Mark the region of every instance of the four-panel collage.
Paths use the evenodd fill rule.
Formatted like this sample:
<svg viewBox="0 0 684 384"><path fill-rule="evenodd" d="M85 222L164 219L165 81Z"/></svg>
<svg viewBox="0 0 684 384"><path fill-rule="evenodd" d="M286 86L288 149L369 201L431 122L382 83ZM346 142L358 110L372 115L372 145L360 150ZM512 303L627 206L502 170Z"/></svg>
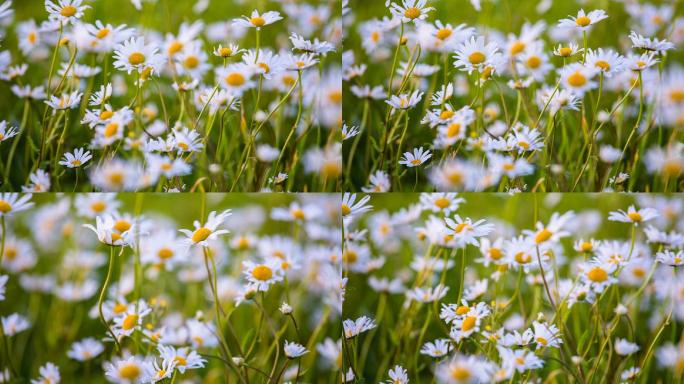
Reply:
<svg viewBox="0 0 684 384"><path fill-rule="evenodd" d="M27 384L94 383L146 384L413 383L457 384L684 383L684 109L684 4L671 0L0 0L0 383Z"/></svg>

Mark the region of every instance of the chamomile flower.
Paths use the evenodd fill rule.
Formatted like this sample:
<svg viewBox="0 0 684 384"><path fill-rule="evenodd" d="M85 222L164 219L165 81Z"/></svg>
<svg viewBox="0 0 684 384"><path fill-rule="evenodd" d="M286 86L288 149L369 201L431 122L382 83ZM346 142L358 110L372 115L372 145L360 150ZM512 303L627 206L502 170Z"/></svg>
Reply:
<svg viewBox="0 0 684 384"><path fill-rule="evenodd" d="M80 104L83 94L77 90L71 93L65 93L58 97L56 96L51 96L49 101L45 101L46 104L55 110L64 110L73 109L77 108Z"/></svg>
<svg viewBox="0 0 684 384"><path fill-rule="evenodd" d="M159 344L157 348L164 364L168 366L172 366L182 374L186 372L186 370L202 368L205 366L206 360L201 357L197 352L186 347L180 348Z"/></svg>
<svg viewBox="0 0 684 384"><path fill-rule="evenodd" d="M105 371L105 375L110 382L124 384L136 384L142 382L142 378L144 373L144 363L143 359L137 356L130 356L126 358L114 358L113 361L104 363L103 367Z"/></svg>
<svg viewBox="0 0 684 384"><path fill-rule="evenodd" d="M566 89L581 97L588 91L597 87L597 83L592 79L598 74L599 70L595 67L589 67L579 63L572 63L562 68L560 72L561 80L561 85Z"/></svg>
<svg viewBox="0 0 684 384"><path fill-rule="evenodd" d="M30 201L33 194L6 193L0 193L0 217L11 216L17 213L31 208L34 204L34 203Z"/></svg>
<svg viewBox="0 0 684 384"><path fill-rule="evenodd" d="M77 168L82 166L89 161L92 157L90 151L86 151L85 148L78 148L74 150L73 154L68 152L64 154L64 158L58 163L69 168Z"/></svg>
<svg viewBox="0 0 684 384"><path fill-rule="evenodd" d="M129 74L134 71L140 74L147 73L155 73L160 71L164 60L158 52L157 44L151 43L146 43L144 37L131 37L130 39L116 46L114 50L114 66L118 69L126 72Z"/></svg>
<svg viewBox="0 0 684 384"><path fill-rule="evenodd" d="M219 228L231 214L231 210L226 210L217 214L217 211L211 211L204 225L197 220L193 221L194 230L180 229L179 231L185 235L186 239L182 239L182 243L188 246L192 246L196 245L203 246L209 246L209 241L216 239L220 236L229 233L229 231L224 229Z"/></svg>
<svg viewBox="0 0 684 384"><path fill-rule="evenodd" d="M656 38L649 39L639 34L632 30L629 37L632 42L632 47L654 52L661 54L665 53L667 51L675 48L674 44L665 40L659 40Z"/></svg>
<svg viewBox="0 0 684 384"><path fill-rule="evenodd" d="M598 50L589 50L586 58L587 66L595 68L607 78L609 78L625 70L624 57L614 51L609 49L605 50L602 48L598 48Z"/></svg>
<svg viewBox="0 0 684 384"><path fill-rule="evenodd" d="M343 325L344 333L346 339L352 339L360 334L370 330L377 326L375 322L370 318L366 316L361 316L355 320L347 319L343 321Z"/></svg>
<svg viewBox="0 0 684 384"><path fill-rule="evenodd" d="M454 63L455 67L470 74L474 71L478 71L481 75L487 68L494 68L498 67L502 56L499 51L499 47L497 43L492 41L486 43L484 36L473 37L462 43L456 50L454 58L456 59Z"/></svg>
<svg viewBox="0 0 684 384"><path fill-rule="evenodd" d="M679 267L684 265L684 250L678 250L674 251L670 250L664 250L656 254L656 260L662 264L674 267Z"/></svg>
<svg viewBox="0 0 684 384"><path fill-rule="evenodd" d="M423 96L423 92L417 90L410 94L392 95L389 100L384 101L395 109L401 110L405 110L410 109L414 107L419 103Z"/></svg>
<svg viewBox="0 0 684 384"><path fill-rule="evenodd" d="M618 355L623 356L627 356L636 352L641 348L636 344L628 341L628 340L620 338L616 338L615 343L615 351Z"/></svg>
<svg viewBox="0 0 684 384"><path fill-rule="evenodd" d="M0 143L9 139L15 136L19 133L18 129L15 127L8 127L7 122L8 121L0 121Z"/></svg>
<svg viewBox="0 0 684 384"><path fill-rule="evenodd" d="M75 24L78 20L84 16L84 11L91 7L87 5L82 5L83 0L45 0L45 7L49 15L49 19L64 25L71 24Z"/></svg>
<svg viewBox="0 0 684 384"><path fill-rule="evenodd" d="M388 7L391 13L402 20L402 22L407 23L412 22L417 23L427 18L429 12L436 8L426 6L427 4L427 0L401 0L401 5L393 2L391 4L389 0L384 4Z"/></svg>
<svg viewBox="0 0 684 384"><path fill-rule="evenodd" d="M391 378L385 383L392 384L407 384L409 381L408 377L408 373L406 369L399 365L396 365L395 367L389 370L388 375Z"/></svg>
<svg viewBox="0 0 684 384"><path fill-rule="evenodd" d="M120 231L117 227L117 223L112 215L107 215L103 217L101 216L96 216L96 225L94 226L90 224L84 224L83 226L93 231L97 236L99 241L106 245L117 246L123 246L130 245L133 239L131 237L135 228L131 225L126 231Z"/></svg>
<svg viewBox="0 0 684 384"><path fill-rule="evenodd" d="M294 359L300 357L309 352L305 347L298 343L285 340L283 349L286 357L290 359Z"/></svg>
<svg viewBox="0 0 684 384"><path fill-rule="evenodd" d="M356 201L357 194L348 193L344 193L341 205L341 211L343 217L351 217L359 215L372 209L372 206L367 204L371 197L367 195Z"/></svg>
<svg viewBox="0 0 684 384"><path fill-rule="evenodd" d="M593 25L604 19L608 18L608 16L604 10L594 10L588 13L581 9L576 16L569 16L569 18L561 19L558 24L559 27L570 28L575 28L582 31L586 31Z"/></svg>
<svg viewBox="0 0 684 384"><path fill-rule="evenodd" d="M99 355L104 351L104 347L102 343L93 338L85 338L72 344L70 349L67 353L67 356L75 360L83 362L88 361L93 359Z"/></svg>
<svg viewBox="0 0 684 384"><path fill-rule="evenodd" d="M410 168L417 167L422 165L432 157L432 153L428 150L424 150L423 146L418 148L414 148L412 152L405 152L399 162L400 165L404 165Z"/></svg>
<svg viewBox="0 0 684 384"><path fill-rule="evenodd" d="M233 43L229 43L225 47L220 44L214 49L213 54L218 57L225 59L236 56L244 52L244 50L240 49L238 45Z"/></svg>
<svg viewBox="0 0 684 384"><path fill-rule="evenodd" d="M275 11L270 11L260 14L257 10L253 10L250 16L243 16L242 18L233 20L233 25L244 28L255 28L259 30L263 27L274 23L278 21L283 19L280 15L280 13Z"/></svg>
<svg viewBox="0 0 684 384"><path fill-rule="evenodd" d="M644 222L657 218L659 214L656 209L650 208L645 208L637 210L634 205L630 205L627 212L621 210L610 212L608 218L609 221L615 221L628 223L632 223L638 225Z"/></svg>
<svg viewBox="0 0 684 384"><path fill-rule="evenodd" d="M13 336L31 327L31 322L25 317L17 313L13 313L8 316L4 317L0 317L3 329L4 334L9 337Z"/></svg>
<svg viewBox="0 0 684 384"><path fill-rule="evenodd" d="M559 331L555 324L550 324L543 322L533 321L534 335L534 340L538 348L544 348L549 347L556 348L560 348L560 344L563 344L562 336Z"/></svg>
<svg viewBox="0 0 684 384"><path fill-rule="evenodd" d="M426 342L421 348L420 353L435 358L440 358L446 355L453 349L451 343L449 339L437 339L432 342Z"/></svg>
<svg viewBox="0 0 684 384"><path fill-rule="evenodd" d="M283 274L280 261L276 259L270 259L261 263L256 263L248 260L243 262L243 273L248 281L250 286L257 291L268 291L270 286L283 280Z"/></svg>

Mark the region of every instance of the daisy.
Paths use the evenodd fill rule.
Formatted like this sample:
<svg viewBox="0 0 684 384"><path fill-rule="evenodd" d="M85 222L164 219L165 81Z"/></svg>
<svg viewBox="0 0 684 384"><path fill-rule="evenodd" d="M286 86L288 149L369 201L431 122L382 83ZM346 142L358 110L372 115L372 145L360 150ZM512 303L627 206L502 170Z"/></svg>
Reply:
<svg viewBox="0 0 684 384"><path fill-rule="evenodd" d="M49 362L39 368L39 372L40 376L38 380L31 380L32 384L56 384L60 382L61 378L60 374L59 369L55 364Z"/></svg>
<svg viewBox="0 0 684 384"><path fill-rule="evenodd" d="M451 343L449 339L438 339L433 342L426 342L421 348L420 353L435 358L440 358L444 356L449 353L452 348Z"/></svg>
<svg viewBox="0 0 684 384"><path fill-rule="evenodd" d="M670 266L675 267L679 267L684 265L684 250L671 251L673 250L667 250L656 253L656 260L661 263Z"/></svg>
<svg viewBox="0 0 684 384"><path fill-rule="evenodd" d="M554 212L551 217L548 224L546 226L541 222L536 222L536 231L524 231L524 233L534 238L534 243L539 244L549 241L553 243L558 241L562 238L567 236L571 233L563 230L567 223L575 217L574 211L569 211L562 214L562 215L557 212Z"/></svg>
<svg viewBox="0 0 684 384"><path fill-rule="evenodd" d="M554 49L553 54L556 56L568 58L583 52L583 48L579 48L578 44L574 43L575 42L571 42L566 45L560 44Z"/></svg>
<svg viewBox="0 0 684 384"><path fill-rule="evenodd" d="M449 359L439 363L435 369L435 376L438 383L449 384L483 383L487 383L491 382L491 369L490 364L486 359L476 355L463 355L458 353Z"/></svg>
<svg viewBox="0 0 684 384"><path fill-rule="evenodd" d="M83 362L90 360L98 356L104 351L104 347L102 343L93 338L86 338L72 344L70 349L67 353L67 356L75 360Z"/></svg>
<svg viewBox="0 0 684 384"><path fill-rule="evenodd" d="M0 193L0 217L10 216L18 212L26 210L32 207L34 203L30 201L32 196L30 193L21 195L18 193Z"/></svg>
<svg viewBox="0 0 684 384"><path fill-rule="evenodd" d="M283 57L283 63L286 69L293 71L302 71L315 65L319 62L315 55L310 53L304 53L299 55L288 54Z"/></svg>
<svg viewBox="0 0 684 384"><path fill-rule="evenodd" d="M57 2L49 0L45 0L45 6L46 10L49 14L49 19L60 23L60 25L75 24L78 19L82 18L86 9L91 7L87 5L82 5L83 0L57 0Z"/></svg>
<svg viewBox="0 0 684 384"><path fill-rule="evenodd" d="M627 212L621 210L609 212L608 221L615 221L629 223L633 223L636 225L651 220L660 216L657 210L650 208L645 208L637 210L634 205L630 205Z"/></svg>
<svg viewBox="0 0 684 384"><path fill-rule="evenodd" d="M180 229L179 231L185 235L186 239L182 240L182 243L188 246L197 245L207 247L209 246L209 241L216 239L221 235L228 234L230 231L223 229L218 229L223 223L227 217L231 215L231 210L226 210L218 214L215 211L211 211L206 221L203 225L197 220L193 221L194 230Z"/></svg>
<svg viewBox="0 0 684 384"><path fill-rule="evenodd" d="M371 197L369 195L363 196L357 203L356 198L357 195L347 192L343 196L341 207L342 217L349 217L362 214L371 210L372 206L367 204Z"/></svg>
<svg viewBox="0 0 684 384"><path fill-rule="evenodd" d="M561 19L558 24L559 27L572 28L576 28L582 31L586 31L594 24L609 17L604 10L593 10L587 14L582 8L578 13L576 17L571 16L565 19Z"/></svg>
<svg viewBox="0 0 684 384"><path fill-rule="evenodd" d="M96 225L94 226L90 224L84 224L83 226L93 231L97 236L99 241L105 244L113 246L123 246L130 245L133 239L131 238L133 226L130 226L126 231L119 231L116 225L117 223L112 215L105 215L103 219L102 215L96 217Z"/></svg>
<svg viewBox="0 0 684 384"><path fill-rule="evenodd" d="M155 73L160 70L164 59L158 52L157 44L151 43L146 45L144 37L131 37L130 39L116 46L114 52L114 66L120 70L125 71L129 74L134 71L142 75L144 71L149 75L150 71Z"/></svg>
<svg viewBox="0 0 684 384"><path fill-rule="evenodd" d="M71 93L65 93L59 97L55 96L51 96L49 101L46 100L45 103L52 108L56 110L62 110L73 109L77 108L80 104L81 98L84 95L77 90Z"/></svg>
<svg viewBox="0 0 684 384"><path fill-rule="evenodd" d="M64 158L58 163L65 166L69 168L75 168L80 167L90 160L92 157L90 151L86 151L85 148L78 148L74 150L73 154L68 152L64 154Z"/></svg>
<svg viewBox="0 0 684 384"><path fill-rule="evenodd" d="M430 159L432 155L429 150L424 150L422 146L418 148L414 148L413 153L409 152L405 152L399 162L400 165L405 165L410 168L417 167L423 164Z"/></svg>
<svg viewBox="0 0 684 384"><path fill-rule="evenodd" d="M238 27L247 28L255 28L259 30L263 27L274 23L278 21L283 19L280 15L280 13L275 11L270 11L260 14L257 10L253 10L250 16L244 16L240 19L233 19L233 25Z"/></svg>
<svg viewBox="0 0 684 384"><path fill-rule="evenodd" d="M478 238L486 236L494 230L494 225L483 220L479 220L474 222L469 218L462 219L459 215L455 215L454 218L445 218L445 222L447 226L453 233L453 235L460 247L464 247L468 244L479 246Z"/></svg>
<svg viewBox="0 0 684 384"><path fill-rule="evenodd" d="M143 324L143 319L151 312L151 308L141 299L138 303L130 306L122 313L114 317L112 329L117 338L121 339L122 337L131 336L136 329L140 330Z"/></svg>
<svg viewBox="0 0 684 384"><path fill-rule="evenodd" d="M596 258L594 258L580 267L582 274L581 276L587 286L597 293L601 293L609 286L616 283L617 279L612 274L616 271L617 267L614 263L603 262Z"/></svg>
<svg viewBox="0 0 684 384"><path fill-rule="evenodd" d="M429 12L436 8L430 7L426 7L427 0L402 0L402 4L400 5L396 3L386 3L390 8L390 12L397 17L401 19L402 22L406 23L413 22L417 24L418 22L427 18Z"/></svg>
<svg viewBox="0 0 684 384"><path fill-rule="evenodd" d="M251 79L254 74L254 69L249 65L242 63L236 63L224 68L222 67L216 69L216 77L221 80L220 83L222 87L237 96L241 96L246 91L254 87L256 83Z"/></svg>
<svg viewBox="0 0 684 384"><path fill-rule="evenodd" d="M406 384L409 382L407 370L400 366L401 365L396 365L394 368L389 370L388 375L391 378L386 382L389 384Z"/></svg>
<svg viewBox="0 0 684 384"><path fill-rule="evenodd" d="M27 318L17 313L14 313L6 317L0 317L3 329L5 335L9 337L13 336L29 328L31 324Z"/></svg>
<svg viewBox="0 0 684 384"><path fill-rule="evenodd" d="M49 174L43 170L39 169L29 175L29 182L26 186L22 186L22 191L25 192L39 193L40 192L46 192L50 190L51 183Z"/></svg>
<svg viewBox="0 0 684 384"><path fill-rule="evenodd" d="M320 41L316 37L313 41L304 39L304 37L293 32L289 38L293 45L293 50L298 50L319 55L324 55L330 52L334 52L336 50L334 45L332 43L325 41Z"/></svg>
<svg viewBox="0 0 684 384"><path fill-rule="evenodd" d="M560 348L560 344L563 344L562 336L559 331L556 325L535 321L533 322L534 334L534 339L537 345L537 348L543 348L547 347Z"/></svg>
<svg viewBox="0 0 684 384"><path fill-rule="evenodd" d="M442 213L445 215L449 215L453 212L457 211L461 203L465 202L465 199L458 197L458 193L422 193L420 196L420 203L423 209L438 213Z"/></svg>
<svg viewBox="0 0 684 384"><path fill-rule="evenodd" d="M9 127L8 129L8 125L7 121L0 121L0 142L2 142L11 138L15 136L19 133L18 129L15 127Z"/></svg>
<svg viewBox="0 0 684 384"><path fill-rule="evenodd" d="M360 132L359 128L355 126L349 126L345 123L344 122L342 129L342 133L341 131L343 141L355 136L359 134Z"/></svg>
<svg viewBox="0 0 684 384"><path fill-rule="evenodd" d="M108 379L110 381L123 384L134 384L142 382L144 363L143 359L137 356L130 356L126 358L116 358L111 362L105 362L103 365L105 371L105 375Z"/></svg>
<svg viewBox="0 0 684 384"><path fill-rule="evenodd" d="M629 37L632 42L632 47L642 49L647 51L651 51L663 54L667 51L675 48L674 44L664 39L659 41L657 38L650 39L638 34L634 31L631 31Z"/></svg>
<svg viewBox="0 0 684 384"><path fill-rule="evenodd" d="M343 321L344 334L346 339L351 339L377 326L374 321L370 318L365 316L361 316L355 320L347 319Z"/></svg>
<svg viewBox="0 0 684 384"><path fill-rule="evenodd" d="M395 109L406 110L412 108L418 104L422 98L423 92L417 90L410 94L392 95L389 100L384 101Z"/></svg>
<svg viewBox="0 0 684 384"><path fill-rule="evenodd" d="M240 49L238 45L233 43L229 43L225 48L220 44L214 49L213 54L218 57L225 59L236 56L244 52L244 49Z"/></svg>
<svg viewBox="0 0 684 384"><path fill-rule="evenodd" d="M257 291L267 291L271 285L284 280L281 267L282 265L280 261L276 259L270 259L262 263L256 263L247 260L243 262L243 273L249 282L250 288L253 288Z"/></svg>
<svg viewBox="0 0 684 384"><path fill-rule="evenodd" d="M389 177L387 173L381 170L377 170L375 173L370 175L369 180L370 186L362 187L362 191L368 193L376 193L385 192L389 191L391 187L391 183Z"/></svg>
<svg viewBox="0 0 684 384"><path fill-rule="evenodd" d="M196 369L205 367L206 360L201 357L197 352L186 347L177 349L172 346L167 346L159 344L157 348L164 364L168 366L173 366L182 374L189 369Z"/></svg>
<svg viewBox="0 0 684 384"><path fill-rule="evenodd" d="M659 60L655 58L655 52L648 52L640 55L628 54L625 63L628 69L636 72L640 72L648 68L653 66L659 62Z"/></svg>
<svg viewBox="0 0 684 384"><path fill-rule="evenodd" d="M11 88L12 92L18 97L23 98L35 100L44 100L47 96L45 92L44 86L38 86L34 88L29 85L22 87L18 85L13 85Z"/></svg>
<svg viewBox="0 0 684 384"><path fill-rule="evenodd" d="M625 60L623 56L610 49L604 50L602 48L598 48L598 50L589 50L586 59L587 66L595 68L607 78L609 78L621 72L625 69Z"/></svg>
<svg viewBox="0 0 684 384"><path fill-rule="evenodd" d="M486 68L497 68L502 57L497 43L493 41L485 44L485 36L479 36L477 38L473 36L469 40L462 43L456 50L454 58L456 59L454 63L455 67L470 74L474 71L477 71L482 74Z"/></svg>
<svg viewBox="0 0 684 384"><path fill-rule="evenodd" d="M618 355L623 356L627 356L636 352L641 348L636 344L628 341L628 340L620 338L616 338L615 343L615 351Z"/></svg>
<svg viewBox="0 0 684 384"><path fill-rule="evenodd" d="M518 349L514 350L499 346L496 347L499 352L499 355L502 360L502 365L504 369L517 372L522 373L528 370L535 370L543 367L544 361L532 352L525 349Z"/></svg>
<svg viewBox="0 0 684 384"><path fill-rule="evenodd" d="M287 358L292 359L300 357L309 352L304 346L295 342L290 342L285 340L283 349L285 354Z"/></svg>
<svg viewBox="0 0 684 384"><path fill-rule="evenodd" d="M562 68L560 72L561 80L561 85L568 90L581 97L588 91L597 87L597 83L591 79L597 75L599 71L596 67L588 67L580 63L572 63Z"/></svg>

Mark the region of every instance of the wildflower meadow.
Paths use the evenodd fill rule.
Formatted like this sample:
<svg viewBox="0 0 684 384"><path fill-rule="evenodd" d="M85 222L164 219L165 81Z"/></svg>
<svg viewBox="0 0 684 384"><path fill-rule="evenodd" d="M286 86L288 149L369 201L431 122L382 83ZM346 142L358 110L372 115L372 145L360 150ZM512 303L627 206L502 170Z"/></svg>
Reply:
<svg viewBox="0 0 684 384"><path fill-rule="evenodd" d="M684 11L677 1L598 0L530 1L494 0L397 0L368 2L349 0L343 10L345 41L343 56L344 100L344 190L374 192L391 191L568 191L681 191L684 168L684 146L682 138L684 107L684 72L680 50L684 37Z"/></svg>
<svg viewBox="0 0 684 384"><path fill-rule="evenodd" d="M2 190L35 192L142 191L330 191L338 190L341 161L342 90L339 46L342 37L341 4L335 0L290 1L198 0L5 0L0 5L0 177Z"/></svg>
<svg viewBox="0 0 684 384"><path fill-rule="evenodd" d="M435 383L679 383L684 375L684 276L681 268L684 263L684 200L681 196L596 194L467 194L446 193L396 194L344 195L343 202L344 227L343 274L348 280L343 312L344 326L343 350L345 379L350 382Z"/></svg>
<svg viewBox="0 0 684 384"><path fill-rule="evenodd" d="M325 194L296 198L292 195L198 194L75 194L59 195L0 194L1 249L0 270L0 316L1 320L0 383L232 383L335 382L341 363L341 322L342 300L340 195Z"/></svg>

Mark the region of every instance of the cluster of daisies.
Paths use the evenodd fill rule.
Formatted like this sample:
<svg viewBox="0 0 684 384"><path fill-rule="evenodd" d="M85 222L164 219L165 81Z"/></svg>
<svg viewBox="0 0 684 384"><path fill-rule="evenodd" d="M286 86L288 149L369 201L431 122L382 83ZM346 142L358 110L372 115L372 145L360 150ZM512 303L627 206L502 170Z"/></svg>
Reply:
<svg viewBox="0 0 684 384"><path fill-rule="evenodd" d="M440 383L545 382L564 377L560 382L649 382L681 379L684 374L684 337L680 334L684 317L684 271L684 200L680 197L649 195L633 197L574 195L511 196L501 195L471 195L465 198L454 193L425 193L418 195L344 195L342 209L344 226L343 273L349 280L344 309L344 379L402 383L435 380ZM585 207L580 211L565 210L563 206ZM484 217L471 219L465 212Z"/></svg>
<svg viewBox="0 0 684 384"><path fill-rule="evenodd" d="M321 376L337 377L341 361L341 317L344 286L341 271L341 223L338 195L312 195L297 199L289 197L235 204L236 209L199 214L200 195L190 201L174 194L155 197L157 209L140 209L148 203L143 195L126 198L107 193L69 196L0 194L1 247L0 270L1 329L0 382L36 382L52 384L75 381L124 383L187 382L212 382L221 378L234 382L310 382ZM177 229L181 219L162 212L180 203L198 210L176 210L179 216L200 218L185 229ZM208 196L207 206L223 205L224 196Z"/></svg>
<svg viewBox="0 0 684 384"><path fill-rule="evenodd" d="M164 27L156 30L147 24L132 25L107 21L102 8L120 5L89 0L46 0L43 10L28 2L5 0L0 7L1 40L0 73L3 95L8 101L0 121L0 175L10 190L41 191L70 191L79 188L79 175L84 190L115 191L184 191L203 181L205 190L230 191L335 189L342 166L339 134L342 125L341 72L337 51L342 37L340 5L337 1L296 2L281 0L264 2L271 10L254 10L244 16L239 13L252 5L240 0L211 7L208 1L195 1L195 21L186 21L189 15L169 13ZM164 11L163 1L134 2L143 16ZM14 8L33 11L31 20L15 20ZM218 22L204 22L215 17L213 11L222 13ZM135 8L124 2L121 7Z"/></svg>
<svg viewBox="0 0 684 384"><path fill-rule="evenodd" d="M684 145L680 131L684 125L684 69L676 49L684 40L684 18L673 0L654 3L626 0L614 5L627 15L612 16L600 9L586 11L579 6L592 6L588 1L577 1L577 14L559 20L550 15L558 13L550 1L503 4L492 1L474 2L477 12L449 13L450 2L434 0L392 0L383 7L366 8L352 2L343 9L350 48L342 53L345 105L343 132L346 180L355 190L372 191L434 190L441 191L525 191L678 190L684 168ZM536 7L548 19L530 23L526 9Z"/></svg>

